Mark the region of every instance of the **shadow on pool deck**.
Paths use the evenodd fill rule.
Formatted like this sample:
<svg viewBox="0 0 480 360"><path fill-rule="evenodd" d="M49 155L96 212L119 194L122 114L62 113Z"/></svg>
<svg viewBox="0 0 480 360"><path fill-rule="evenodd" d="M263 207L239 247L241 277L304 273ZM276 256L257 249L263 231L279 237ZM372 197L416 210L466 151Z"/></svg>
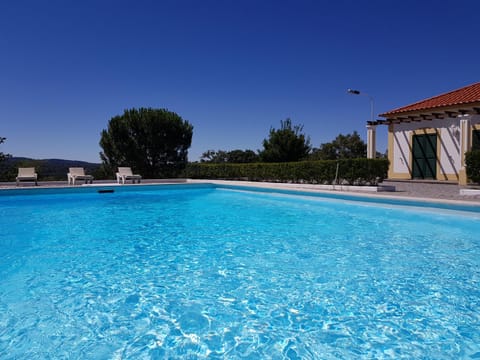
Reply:
<svg viewBox="0 0 480 360"><path fill-rule="evenodd" d="M469 201L480 202L480 193L475 195L461 195L460 190L469 187L460 186L454 182L424 181L409 181L407 180L403 181L385 180L382 184L395 186L396 190L394 194L408 197L453 200Z"/></svg>

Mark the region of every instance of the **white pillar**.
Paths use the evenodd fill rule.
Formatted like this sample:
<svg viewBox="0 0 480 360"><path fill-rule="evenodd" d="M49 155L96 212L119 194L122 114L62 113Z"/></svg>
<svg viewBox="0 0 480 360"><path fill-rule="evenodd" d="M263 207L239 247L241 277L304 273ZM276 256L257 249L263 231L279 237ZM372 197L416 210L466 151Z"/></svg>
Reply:
<svg viewBox="0 0 480 360"><path fill-rule="evenodd" d="M467 180L465 164L465 153L471 149L471 134L470 115L460 115L460 151L461 161L459 173L459 181L460 185L467 185Z"/></svg>
<svg viewBox="0 0 480 360"><path fill-rule="evenodd" d="M372 159L376 158L376 125L370 124L369 124L365 127L367 127L367 158Z"/></svg>

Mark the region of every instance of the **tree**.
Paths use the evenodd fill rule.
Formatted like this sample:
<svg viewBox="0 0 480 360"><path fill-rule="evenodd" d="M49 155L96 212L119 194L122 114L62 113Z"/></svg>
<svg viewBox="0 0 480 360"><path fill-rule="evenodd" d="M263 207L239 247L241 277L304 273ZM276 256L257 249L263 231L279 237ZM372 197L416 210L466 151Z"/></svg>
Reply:
<svg viewBox="0 0 480 360"><path fill-rule="evenodd" d="M314 149L310 157L311 159L320 160L332 160L350 158L366 158L367 146L356 131L351 134L344 135L340 134L332 141L333 142L321 144L319 149Z"/></svg>
<svg viewBox="0 0 480 360"><path fill-rule="evenodd" d="M233 150L227 153L227 162L232 163L251 163L258 162L259 160L259 155L257 154L253 151L248 149L246 150L240 150L236 149L238 150Z"/></svg>
<svg viewBox="0 0 480 360"><path fill-rule="evenodd" d="M223 163L227 162L227 158L228 156L226 151L220 150L217 151L213 150L207 150L207 151L203 153L200 159L200 162L217 163Z"/></svg>
<svg viewBox="0 0 480 360"><path fill-rule="evenodd" d="M302 133L303 129L303 125L297 125L293 126L290 118L288 118L281 122L281 127L277 130L271 127L268 139L264 139L263 144L264 150L260 152L260 157L263 162L292 162L301 160L308 156L311 149L309 136L308 138Z"/></svg>
<svg viewBox="0 0 480 360"><path fill-rule="evenodd" d="M165 109L139 108L135 109L125 110L123 115L113 117L109 122L108 129L102 131L101 135L100 144L103 150L100 154L104 166L111 173L115 171L118 166L129 166L145 177L153 178L178 176L181 170L185 168L187 162L188 150L191 144L193 132L193 126L178 115Z"/></svg>
<svg viewBox="0 0 480 360"><path fill-rule="evenodd" d="M10 181L10 180L15 178L14 174L16 174L16 169L11 166L8 161L4 161L7 159L11 157L11 155L0 152L0 181ZM1 137L0 138L0 144L2 144L6 139L7 138Z"/></svg>
<svg viewBox="0 0 480 360"><path fill-rule="evenodd" d="M1 162L10 157L11 156L10 154L6 154L2 152L0 152L0 162ZM5 143L3 142L7 139L3 137L0 137L0 144Z"/></svg>
<svg viewBox="0 0 480 360"><path fill-rule="evenodd" d="M217 163L250 163L259 161L259 157L254 151L250 150L235 150L229 151L217 150L219 151L212 150L208 150L203 153L200 159L200 162Z"/></svg>

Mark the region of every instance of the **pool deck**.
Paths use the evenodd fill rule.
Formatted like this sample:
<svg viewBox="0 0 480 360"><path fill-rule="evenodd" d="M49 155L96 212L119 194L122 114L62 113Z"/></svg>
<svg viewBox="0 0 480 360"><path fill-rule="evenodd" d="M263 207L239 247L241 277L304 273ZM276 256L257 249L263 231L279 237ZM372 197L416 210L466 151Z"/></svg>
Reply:
<svg viewBox="0 0 480 360"><path fill-rule="evenodd" d="M480 206L480 190L461 187L457 184L452 182L416 181L398 181L386 180L378 187L369 187L355 186L302 184L288 183L259 182L241 181L211 180L174 179L146 179L139 185L191 183L208 183L263 188L279 189L320 193L347 193L353 196L363 196L398 199L410 199L418 201L442 202L443 203L467 203L470 205L477 202ZM15 182L5 183L7 182L0 183L0 189L25 188L64 187L73 187L68 185L66 181L50 181L46 182L41 182L35 187L33 183L23 182L17 187ZM110 180L99 180L90 185L80 184L75 187L90 186L127 186L125 185L120 185Z"/></svg>
<svg viewBox="0 0 480 360"><path fill-rule="evenodd" d="M210 180L211 181L189 180L192 183L208 182L218 184L278 189L315 192L316 193L328 193L347 194L350 196L387 198L396 199L408 199L416 201L422 201L457 204L466 204L470 205L477 204L480 206L480 192L470 195L460 195L460 188L457 184L447 183L449 184L436 183L436 184L421 182L399 182L387 181L382 184L385 186L394 187L394 191L374 190L375 187L361 187L335 186L335 188L325 189L318 185L310 184L276 183L260 182L236 181Z"/></svg>

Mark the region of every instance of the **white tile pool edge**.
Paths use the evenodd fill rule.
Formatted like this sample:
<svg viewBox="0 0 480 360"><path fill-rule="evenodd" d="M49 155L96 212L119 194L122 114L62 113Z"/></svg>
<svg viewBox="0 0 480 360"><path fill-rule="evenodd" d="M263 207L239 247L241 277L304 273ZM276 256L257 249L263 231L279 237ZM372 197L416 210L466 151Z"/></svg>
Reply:
<svg viewBox="0 0 480 360"><path fill-rule="evenodd" d="M397 200L403 200L417 202L424 202L440 204L446 204L466 206L472 207L479 206L476 202L468 201L445 199L421 197L401 195L394 195L389 192L377 191L358 186L354 187L350 186L331 186L332 188L321 187L321 185L284 183L259 182L241 181L217 180L200 180L188 179L186 183L203 183L221 185L245 187L269 189L288 190L292 191L307 192L314 194L344 194L353 197L363 198L367 197L381 201L382 199ZM374 188L373 186L368 188Z"/></svg>
<svg viewBox="0 0 480 360"><path fill-rule="evenodd" d="M143 182L140 184L129 184L121 185L115 182L87 184L76 186L69 186L65 184L59 184L44 186L26 186L22 187L10 186L0 186L0 192L4 190L22 190L45 189L64 189L87 188L115 187L158 186L167 185L206 184L256 188L274 190L286 190L296 192L305 192L313 194L326 194L347 195L351 197L378 199L381 203L382 200L392 200L420 202L425 202L437 204L457 205L473 207L480 206L478 202L447 199L423 197L403 195L396 195L392 194L393 189L385 190L375 186L357 186L335 185L321 185L289 183L256 182L248 181L186 179L181 181L164 179L157 182Z"/></svg>
<svg viewBox="0 0 480 360"><path fill-rule="evenodd" d="M471 196L475 196L480 195L480 189L460 189L460 195Z"/></svg>

